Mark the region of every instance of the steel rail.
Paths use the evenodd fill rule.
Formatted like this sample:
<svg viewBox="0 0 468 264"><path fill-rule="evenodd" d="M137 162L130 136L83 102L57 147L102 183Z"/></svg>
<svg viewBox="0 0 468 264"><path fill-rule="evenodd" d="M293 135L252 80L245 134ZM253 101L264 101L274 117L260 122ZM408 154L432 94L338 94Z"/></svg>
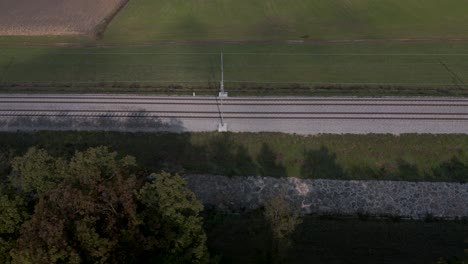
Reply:
<svg viewBox="0 0 468 264"><path fill-rule="evenodd" d="M467 115L468 117L468 112L464 113L459 112L449 113L443 113L439 112L435 113L427 112L413 112L409 113L405 112L345 112L341 111L337 112L332 111L326 112L316 112L312 111L306 112L271 112L249 111L227 111L223 114L233 114L258 115L262 114L269 115L336 115L340 114L345 115ZM127 111L123 110L91 110L87 109L79 110L64 110L20 109L0 109L0 112L36 112L59 113L78 113L82 112L87 113L109 113L132 114L139 113L143 114L150 113L155 114L153 113L176 114L182 113L201 114L214 114L219 112L217 110L209 111L173 111L141 110L143 111L135 110L131 110Z"/></svg>
<svg viewBox="0 0 468 264"><path fill-rule="evenodd" d="M416 97L410 98L357 98L351 97L325 98L297 98L291 97L277 98L279 97L271 98L266 97L252 98L243 98L241 97L237 98L229 97L224 99L226 102L231 101L265 101L280 102L289 101L293 102L312 101L331 101L329 102L338 101L363 101L361 102L369 101L373 102L377 101L386 102L459 102L468 102L468 98L464 99L458 98L446 98L442 99L430 98L420 98ZM124 97L119 95L109 96L85 96L78 95L70 97L62 96L0 96L0 100L11 99L63 99L78 100L76 99L89 100L156 100L179 101L211 101L216 100L216 97L170 97L136 96Z"/></svg>
<svg viewBox="0 0 468 264"><path fill-rule="evenodd" d="M289 103L231 103L227 102L223 104L226 106L292 106L290 105L297 106L403 106L407 107L430 106L440 107L444 106L451 107L468 107L468 102L465 104L423 104L385 103L380 104L376 103L311 103L307 104L303 103L299 104ZM117 101L0 101L0 104L104 104L109 105L111 104L128 105L193 105L208 106L213 105L217 105L217 102L209 103L201 103L179 102L139 102Z"/></svg>
<svg viewBox="0 0 468 264"><path fill-rule="evenodd" d="M393 117L299 117L295 116L291 117L266 117L262 116L258 117L250 116L243 116L239 117L233 116L225 117L225 119L270 119L268 120L274 119L281 120L285 119L292 120L290 119L299 120L399 120L403 121L414 120L439 121L468 121L468 118L443 118L409 117L405 118ZM142 115L138 116L121 116L99 115L83 115L47 114L43 115L39 114L29 115L18 114L10 115L0 114L0 117L57 117L80 118L120 118L124 117L139 118L164 118L171 119L169 118L190 119L218 119L220 116L169 116L171 115L163 116L146 116Z"/></svg>

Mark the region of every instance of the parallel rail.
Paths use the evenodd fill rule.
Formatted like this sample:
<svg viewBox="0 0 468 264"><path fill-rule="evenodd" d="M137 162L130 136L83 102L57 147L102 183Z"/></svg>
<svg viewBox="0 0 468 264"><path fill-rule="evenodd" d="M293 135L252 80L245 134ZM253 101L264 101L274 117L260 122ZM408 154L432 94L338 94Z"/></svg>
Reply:
<svg viewBox="0 0 468 264"><path fill-rule="evenodd" d="M167 97L159 96L83 95L57 96L47 95L42 96L34 95L27 96L19 95L0 96L0 117L56 117L79 118L168 118L191 119L219 119L222 113L224 119L318 120L408 120L453 121L468 121L468 98L356 98L352 97L328 98L270 98L266 97L258 98L228 98L222 99L215 97ZM191 111L187 110L171 110L131 109L127 110L87 109L70 110L67 105L75 104L75 108L86 108L90 105L103 105L130 106L134 105L151 107L159 105L165 106L194 106ZM294 109L282 111L278 111L274 106L328 106L377 107L376 111L325 111L294 111ZM228 107L245 106L268 107L274 111L257 111L263 109L253 109L249 111L234 111ZM427 111L415 110L405 112L399 111L397 107L435 107ZM438 107L455 107L452 112L436 112ZM382 110L377 109L382 106L395 106L395 111ZM210 111L196 109L204 106L213 107ZM37 109L23 107L23 105L33 105L37 104ZM64 108L55 110L49 108ZM222 111L218 107L223 107Z"/></svg>
<svg viewBox="0 0 468 264"><path fill-rule="evenodd" d="M384 102L401 101L424 102L464 102L468 103L468 98L429 98L425 97L397 98L388 97L380 98L379 97L373 98L369 97L365 98L349 97L336 97L332 98L328 97L316 97L312 98L302 97L258 97L254 98L248 97L230 97L222 100L226 101L271 101L275 102L288 101L373 101L371 102L380 101ZM10 96L0 96L0 100L9 99L68 99L73 98L73 99L96 100L113 100L117 99L126 100L151 100L182 101L186 100L191 101L210 101L217 100L217 97L188 97L166 96L129 96L113 95L105 96L95 95L97 96L83 95L57 96L37 96L39 95L23 96L12 95Z"/></svg>
<svg viewBox="0 0 468 264"><path fill-rule="evenodd" d="M228 106L298 106L406 106L404 107L413 106L445 106L452 107L463 106L468 107L468 101L464 104L415 104L395 103L391 104L387 103L383 104L373 103L311 103L307 104L301 103L268 103L270 104L262 103L229 103L229 101L223 101L223 105ZM105 104L110 105L114 104L129 105L168 105L207 106L218 105L221 104L217 102L203 103L177 102L140 102L118 101L1 101L0 99L0 104Z"/></svg>
<svg viewBox="0 0 468 264"><path fill-rule="evenodd" d="M259 119L282 120L419 120L442 121L468 121L468 113L453 113L448 114L438 113L413 113L409 114L405 113L355 113L351 112L345 113L324 112L320 113L299 113L277 112L223 112L223 118L227 120L232 119ZM185 112L183 111L150 111L146 112L136 111L106 111L102 112L92 111L64 111L60 110L34 111L6 111L0 110L0 117L50 117L73 118L166 118L189 119L220 119L219 113L214 111Z"/></svg>

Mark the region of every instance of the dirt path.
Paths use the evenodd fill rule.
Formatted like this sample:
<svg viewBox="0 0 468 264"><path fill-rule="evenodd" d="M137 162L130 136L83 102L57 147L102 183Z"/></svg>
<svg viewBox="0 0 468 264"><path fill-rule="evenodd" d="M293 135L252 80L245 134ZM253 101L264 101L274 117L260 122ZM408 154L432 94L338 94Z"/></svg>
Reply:
<svg viewBox="0 0 468 264"><path fill-rule="evenodd" d="M93 35L102 31L115 14L123 7L128 0L36 0L32 1L28 0L2 0L0 3L0 36L63 36L86 35Z"/></svg>

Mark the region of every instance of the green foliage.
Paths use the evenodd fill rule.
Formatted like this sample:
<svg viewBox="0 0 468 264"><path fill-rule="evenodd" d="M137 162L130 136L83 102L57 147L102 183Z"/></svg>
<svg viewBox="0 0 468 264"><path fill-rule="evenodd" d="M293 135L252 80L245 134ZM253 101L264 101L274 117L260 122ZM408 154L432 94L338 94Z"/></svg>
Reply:
<svg viewBox="0 0 468 264"><path fill-rule="evenodd" d="M127 156L119 160L118 161L116 152L110 152L107 147L99 147L95 148L91 148L84 152L77 152L71 160L67 171L71 176L72 178L79 179L84 176L91 178L97 178L101 180L110 180L117 175L125 172L129 173L131 168L136 166L136 162L135 157ZM83 180L87 179L80 179Z"/></svg>
<svg viewBox="0 0 468 264"><path fill-rule="evenodd" d="M186 189L184 179L177 175L172 175L164 172L159 174L152 174L152 182L145 184L138 194L139 200L145 205L146 209L142 216L149 230L157 235L154 239L158 240L165 252L161 259L165 263L200 263L208 261L208 255L206 245L206 236L202 227L202 219L199 215L203 208L202 204L197 200L194 193Z"/></svg>
<svg viewBox="0 0 468 264"><path fill-rule="evenodd" d="M84 152L77 152L70 162L64 164L61 171L64 175L61 182L56 182L57 186L49 190L40 197L31 220L23 226L21 236L12 255L15 263L21 263L26 261L38 263L53 263L85 261L95 263L117 262L118 245L124 231L134 231L137 227L137 207L133 192L138 187L135 175L131 174L130 169L135 163L133 158L128 157L118 160L116 152L110 152L106 147L90 148ZM41 157L47 157L39 160L35 159L34 164L46 170L36 172L45 178L55 171L49 169L46 165L54 163L54 159L46 155L44 151L39 151ZM26 156L19 160L27 163L28 158L36 158L29 151Z"/></svg>
<svg viewBox="0 0 468 264"><path fill-rule="evenodd" d="M13 172L10 178L10 180L14 186L19 188L25 192L30 192L41 195L51 190L56 187L58 183L64 179L64 175L63 175L65 164L63 160L54 158L49 155L46 150L38 149L32 146L23 156L15 158L12 163Z"/></svg>
<svg viewBox="0 0 468 264"><path fill-rule="evenodd" d="M8 149L2 150L4 149L0 149L0 182L7 180L7 177L11 170L11 160L13 155L13 151Z"/></svg>
<svg viewBox="0 0 468 264"><path fill-rule="evenodd" d="M291 245L291 236L295 231L297 226L302 223L302 219L300 217L300 209L296 207L287 200L286 191L280 191L277 195L273 196L266 201L264 205L264 214L265 220L269 223L272 236L272 244L270 261L274 263L283 263L287 250Z"/></svg>
<svg viewBox="0 0 468 264"><path fill-rule="evenodd" d="M274 238L280 240L287 240L295 230L296 226L302 223L298 209L288 202L285 192L280 192L280 193L272 197L264 203L264 215L266 219L269 223L271 227L272 233Z"/></svg>
<svg viewBox="0 0 468 264"><path fill-rule="evenodd" d="M19 234L19 230L22 224L27 217L25 203L22 198L16 195L8 195L4 188L0 186L0 263L10 263L10 256L9 251L14 247L14 243Z"/></svg>
<svg viewBox="0 0 468 264"><path fill-rule="evenodd" d="M0 197L0 223L4 223L0 230L0 256L8 262L10 253L13 263L136 263L156 261L163 261L167 263L202 263L210 261L206 246L206 236L202 227L202 220L199 214L203 208L192 192L188 191L182 178L165 173L152 175L154 180L144 185L136 176L137 169L135 159L129 156L118 158L117 152L111 152L105 147L95 147L75 154L69 161L51 157L45 150L31 149L23 156L15 159L13 181L26 192L36 192L40 195L34 200L35 206L31 219L21 225L25 218L19 209L24 205L20 199L13 200L4 195ZM18 231L21 226L21 231L18 238Z"/></svg>
<svg viewBox="0 0 468 264"><path fill-rule="evenodd" d="M16 196L12 199L7 195L0 191L0 234L13 234L17 232L19 227L18 225L25 219L24 210L25 204L21 197Z"/></svg>
<svg viewBox="0 0 468 264"><path fill-rule="evenodd" d="M11 239L5 239L1 237L0 238L0 262L6 264L10 264L11 262L10 252L11 250L14 246L15 241Z"/></svg>

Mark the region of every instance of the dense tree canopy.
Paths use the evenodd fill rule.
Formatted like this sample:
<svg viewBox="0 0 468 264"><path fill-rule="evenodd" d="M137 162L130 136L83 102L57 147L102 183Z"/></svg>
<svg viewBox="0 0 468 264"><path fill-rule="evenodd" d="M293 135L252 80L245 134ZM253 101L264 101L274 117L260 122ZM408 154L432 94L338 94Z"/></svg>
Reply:
<svg viewBox="0 0 468 264"><path fill-rule="evenodd" d="M5 188L0 187L0 263L10 263L9 251L13 248L15 242L15 238L19 235L19 230L22 224L27 217L26 209L24 200L20 196L14 195L9 195Z"/></svg>
<svg viewBox="0 0 468 264"><path fill-rule="evenodd" d="M146 263L150 262L177 263L199 263L208 261L205 232L202 227L202 219L199 214L203 208L192 192L185 188L184 180L179 176L166 173L154 174L146 178L139 171L134 158L127 156L120 159L117 154L104 147L99 147L76 153L70 160L51 157L46 151L32 148L24 156L13 159L12 172L9 178L10 191L0 193L0 262L20 263ZM27 213L27 203L30 207L30 218Z"/></svg>

